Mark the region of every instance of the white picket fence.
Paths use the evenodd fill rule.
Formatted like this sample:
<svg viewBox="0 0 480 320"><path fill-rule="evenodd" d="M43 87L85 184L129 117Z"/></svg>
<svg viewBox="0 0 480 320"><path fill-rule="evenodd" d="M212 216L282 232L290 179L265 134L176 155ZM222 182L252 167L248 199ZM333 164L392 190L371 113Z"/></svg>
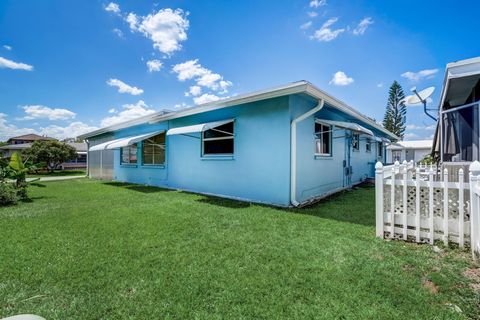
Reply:
<svg viewBox="0 0 480 320"><path fill-rule="evenodd" d="M379 161L375 166L376 184L376 233L378 237L433 244L435 240L442 240L446 245L450 242L456 243L462 248L469 245L475 258L480 252L480 163L476 161L470 165L469 173L465 173L461 168L454 175L445 168L441 173L437 168L432 166L417 166L412 162L405 162L384 167ZM469 174L469 182L465 182L465 174ZM448 181L451 176L458 177L453 181Z"/></svg>

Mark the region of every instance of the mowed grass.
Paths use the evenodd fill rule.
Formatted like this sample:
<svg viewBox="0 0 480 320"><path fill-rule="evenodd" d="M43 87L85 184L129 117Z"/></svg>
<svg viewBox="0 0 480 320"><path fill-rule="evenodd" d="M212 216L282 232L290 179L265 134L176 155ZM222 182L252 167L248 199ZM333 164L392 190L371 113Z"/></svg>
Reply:
<svg viewBox="0 0 480 320"><path fill-rule="evenodd" d="M468 253L455 249L446 249L441 253L434 253L431 246L376 239L374 227L374 188L366 187L342 193L309 208L287 210L150 187L81 179L37 184L29 189L33 201L0 209L0 317L21 313L34 313L49 319L355 319L458 319L479 317L479 295L472 288L473 282L462 275L465 270L475 268Z"/></svg>

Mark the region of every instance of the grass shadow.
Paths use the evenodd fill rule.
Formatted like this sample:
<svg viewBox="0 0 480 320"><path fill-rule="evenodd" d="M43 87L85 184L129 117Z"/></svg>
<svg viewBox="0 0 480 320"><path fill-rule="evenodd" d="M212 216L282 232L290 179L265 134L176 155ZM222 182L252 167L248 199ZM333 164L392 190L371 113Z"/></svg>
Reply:
<svg viewBox="0 0 480 320"><path fill-rule="evenodd" d="M311 204L300 208L289 208L284 210L292 213L308 215L328 219L368 226L375 226L375 208L374 187L370 184L363 184L350 189L338 192Z"/></svg>
<svg viewBox="0 0 480 320"><path fill-rule="evenodd" d="M108 181L110 182L104 182L103 184L105 185L123 188L129 190L135 191L148 194L152 193L165 192L169 192L174 191L174 190L153 186L143 185L130 183L126 183L113 181Z"/></svg>
<svg viewBox="0 0 480 320"><path fill-rule="evenodd" d="M41 188L46 188L46 185L44 184L39 183L35 182L31 183L28 184L31 186L33 186Z"/></svg>
<svg viewBox="0 0 480 320"><path fill-rule="evenodd" d="M196 200L197 202L212 205L218 206L226 208L231 208L236 209L247 208L251 206L251 203L243 201L235 200L231 199L212 196L202 195L204 197Z"/></svg>

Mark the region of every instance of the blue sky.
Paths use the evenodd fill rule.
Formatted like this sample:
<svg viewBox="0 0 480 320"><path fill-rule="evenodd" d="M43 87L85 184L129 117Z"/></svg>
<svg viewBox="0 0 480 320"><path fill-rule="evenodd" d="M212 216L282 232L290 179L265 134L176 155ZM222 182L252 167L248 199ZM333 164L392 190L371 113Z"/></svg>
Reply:
<svg viewBox="0 0 480 320"><path fill-rule="evenodd" d="M256 1L252 0L236 1L74 1L2 0L0 6L0 141L12 135L34 132L62 138L74 136L110 124L165 108L175 110L207 101L300 80L307 80L369 116L379 120L383 118L389 85L395 80L399 81L407 93L412 86L422 88L433 85L437 87L430 106L437 106L446 63L480 55L475 33L480 26L477 14L480 9L479 1L346 1L334 0ZM407 115L407 139L429 138L433 132L433 122L426 117L419 106L410 106Z"/></svg>

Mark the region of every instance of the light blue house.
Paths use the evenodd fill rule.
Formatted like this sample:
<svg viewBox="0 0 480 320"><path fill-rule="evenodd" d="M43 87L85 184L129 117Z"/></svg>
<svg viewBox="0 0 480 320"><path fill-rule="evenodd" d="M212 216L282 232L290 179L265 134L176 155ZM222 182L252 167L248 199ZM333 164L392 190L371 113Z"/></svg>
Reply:
<svg viewBox="0 0 480 320"><path fill-rule="evenodd" d="M89 142L89 177L100 178L185 190L248 201L284 206L299 206L359 183L374 175L374 162L385 159L385 143L398 138L369 118L305 81L300 81L283 86L222 100L175 112L162 111L152 115L97 130L79 137Z"/></svg>

